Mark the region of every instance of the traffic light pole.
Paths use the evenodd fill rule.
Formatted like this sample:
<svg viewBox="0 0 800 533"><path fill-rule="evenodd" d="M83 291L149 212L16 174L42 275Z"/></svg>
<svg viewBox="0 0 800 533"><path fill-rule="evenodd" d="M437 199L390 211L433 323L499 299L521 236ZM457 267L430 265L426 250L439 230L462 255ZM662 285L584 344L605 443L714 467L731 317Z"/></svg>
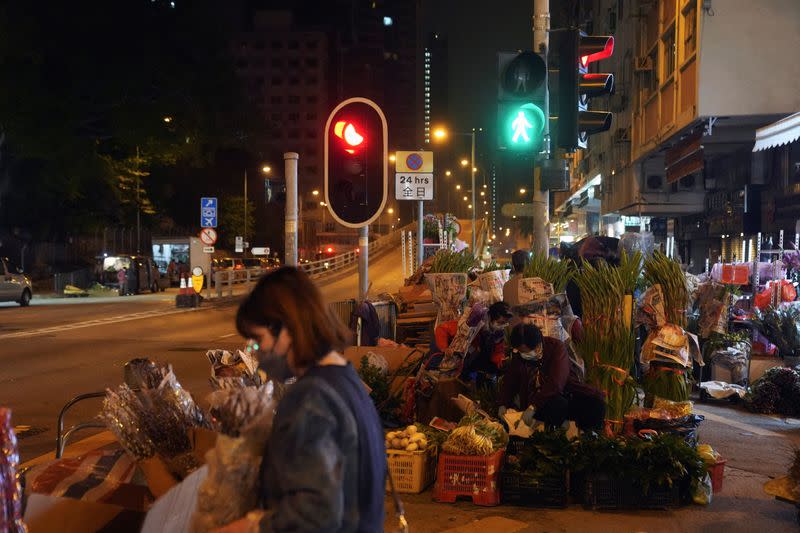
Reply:
<svg viewBox="0 0 800 533"><path fill-rule="evenodd" d="M482 254L479 254L476 248L476 241L477 243L476 234L477 230L476 225L476 192L475 175L476 171L475 162L475 147L476 133L473 127L471 134L471 162L470 160L471 168L470 170L471 174L471 194L472 208L471 213L472 235L471 249L474 257L478 257Z"/></svg>
<svg viewBox="0 0 800 533"><path fill-rule="evenodd" d="M364 226L359 229L359 261L358 265L359 281L359 296L357 301L360 302L366 299L369 288L369 277L368 273L369 257L369 226Z"/></svg>
<svg viewBox="0 0 800 533"><path fill-rule="evenodd" d="M549 190L542 191L541 170L537 168L534 173L533 206L533 227L534 249L540 253L548 253L549 247ZM533 50L542 54L546 62L549 43L550 17L549 8L549 0L534 0L533 33ZM549 95L544 101L544 129L543 134L545 141L545 151L549 154L550 150L549 111Z"/></svg>
<svg viewBox="0 0 800 533"><path fill-rule="evenodd" d="M299 157L298 153L292 152L287 152L283 154L285 165L286 198L285 219L285 265L297 267L298 261L297 239L298 227L298 161Z"/></svg>

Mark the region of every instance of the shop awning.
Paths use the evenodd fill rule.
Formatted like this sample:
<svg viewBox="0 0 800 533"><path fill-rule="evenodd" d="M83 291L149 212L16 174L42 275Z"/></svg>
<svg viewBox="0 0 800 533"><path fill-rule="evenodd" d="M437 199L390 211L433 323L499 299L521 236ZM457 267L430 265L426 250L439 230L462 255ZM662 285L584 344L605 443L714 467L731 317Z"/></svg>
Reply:
<svg viewBox="0 0 800 533"><path fill-rule="evenodd" d="M772 124L756 130L756 138L753 152L764 150L788 144L797 140L800 138L800 112L788 116Z"/></svg>

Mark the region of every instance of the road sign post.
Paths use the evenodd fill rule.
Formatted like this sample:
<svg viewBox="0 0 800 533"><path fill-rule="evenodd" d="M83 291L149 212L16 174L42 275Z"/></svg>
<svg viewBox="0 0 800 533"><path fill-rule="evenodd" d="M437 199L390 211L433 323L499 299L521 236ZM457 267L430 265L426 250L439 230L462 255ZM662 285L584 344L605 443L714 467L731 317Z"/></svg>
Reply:
<svg viewBox="0 0 800 533"><path fill-rule="evenodd" d="M423 237L424 225L424 201L434 200L433 151L397 151L395 166L395 200L418 200L418 231L417 248L418 264L421 265L424 260L424 241Z"/></svg>

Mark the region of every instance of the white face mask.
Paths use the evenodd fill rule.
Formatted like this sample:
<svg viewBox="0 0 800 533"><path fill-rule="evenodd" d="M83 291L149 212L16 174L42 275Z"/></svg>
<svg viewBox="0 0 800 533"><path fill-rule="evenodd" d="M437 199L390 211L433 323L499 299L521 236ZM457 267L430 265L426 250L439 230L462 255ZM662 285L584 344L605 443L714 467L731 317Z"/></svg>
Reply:
<svg viewBox="0 0 800 533"><path fill-rule="evenodd" d="M517 352L523 360L530 361L539 361L542 357L543 353L541 349L535 350L537 349L525 352L517 351Z"/></svg>

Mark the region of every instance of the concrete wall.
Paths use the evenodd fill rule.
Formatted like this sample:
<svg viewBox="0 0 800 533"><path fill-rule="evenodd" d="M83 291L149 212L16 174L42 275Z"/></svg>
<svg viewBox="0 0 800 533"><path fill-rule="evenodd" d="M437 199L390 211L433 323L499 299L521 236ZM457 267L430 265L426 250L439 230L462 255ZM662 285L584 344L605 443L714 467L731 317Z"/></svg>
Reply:
<svg viewBox="0 0 800 533"><path fill-rule="evenodd" d="M711 0L711 12L702 13L700 33L700 88L698 116L727 116L776 113L787 114L800 110L800 61L796 58L800 50L800 0Z"/></svg>

